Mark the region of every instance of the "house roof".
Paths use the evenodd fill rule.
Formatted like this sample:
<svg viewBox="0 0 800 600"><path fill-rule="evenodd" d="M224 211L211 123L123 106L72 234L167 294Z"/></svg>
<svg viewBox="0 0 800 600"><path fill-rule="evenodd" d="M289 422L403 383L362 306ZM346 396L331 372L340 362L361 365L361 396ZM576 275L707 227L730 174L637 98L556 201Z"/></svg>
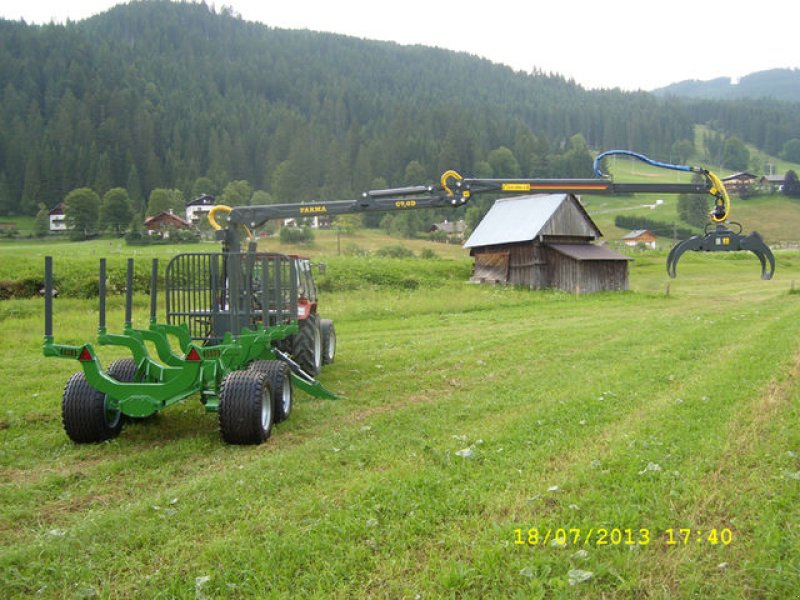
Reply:
<svg viewBox="0 0 800 600"><path fill-rule="evenodd" d="M602 237L601 233L574 195L568 194L550 194L548 195L529 195L498 199L484 218L476 228L465 244L465 248L531 241L539 236L572 236L590 238Z"/></svg>
<svg viewBox="0 0 800 600"><path fill-rule="evenodd" d="M209 206L214 205L215 201L215 197L211 195L207 194L201 194L201 195L185 203L187 207L192 206Z"/></svg>
<svg viewBox="0 0 800 600"><path fill-rule="evenodd" d="M641 229L639 230L634 230L622 237L624 238L621 239L635 239L647 233L651 233L652 234L649 230L645 229Z"/></svg>
<svg viewBox="0 0 800 600"><path fill-rule="evenodd" d="M144 224L147 226L165 221L173 221L178 226L187 227L191 227L192 224L172 212L162 212L158 214L144 219Z"/></svg>
<svg viewBox="0 0 800 600"><path fill-rule="evenodd" d="M589 261L600 260L607 261L611 260L618 261L629 261L633 259L622 254L618 253L603 246L599 246L594 244L555 244L551 243L546 246L551 248L562 254L579 261Z"/></svg>
<svg viewBox="0 0 800 600"><path fill-rule="evenodd" d="M785 175L766 175L761 178L770 183L777 183L782 184L785 180Z"/></svg>
<svg viewBox="0 0 800 600"><path fill-rule="evenodd" d="M740 179L754 179L757 177L749 172L738 172L722 178L721 181L726 181Z"/></svg>
<svg viewBox="0 0 800 600"><path fill-rule="evenodd" d="M50 210L48 214L51 216L55 216L64 215L65 209L65 204L62 202L60 202Z"/></svg>

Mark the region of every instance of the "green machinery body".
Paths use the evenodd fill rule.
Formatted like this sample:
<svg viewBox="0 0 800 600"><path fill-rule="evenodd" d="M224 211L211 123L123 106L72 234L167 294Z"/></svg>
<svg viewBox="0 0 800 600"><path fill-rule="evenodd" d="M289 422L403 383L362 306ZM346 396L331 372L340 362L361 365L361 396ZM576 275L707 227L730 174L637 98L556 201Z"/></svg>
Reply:
<svg viewBox="0 0 800 600"><path fill-rule="evenodd" d="M150 290L150 322L147 330L132 327L133 259L128 260L124 327L121 333L109 333L106 327L106 260L101 258L99 272L99 324L96 343L101 346L119 346L129 349L131 358L116 361L105 371L91 343L75 346L55 343L53 333L53 262L50 256L45 258L45 333L43 351L45 356L72 359L80 362L86 385L75 388L89 390L78 398L78 406L92 405L77 416L80 431L82 421L93 417L92 393L102 400L102 410L108 426L121 416L136 419L148 417L175 403L199 393L202 404L208 412L220 412L221 392L226 378L233 373L272 363L283 363L290 369L291 383L314 397L333 398L337 397L298 366L280 347L298 333L298 279L294 260L282 255L257 253L252 246L248 252L194 253L176 255L168 264L164 278L166 301L166 324L157 321L158 260L153 259ZM98 434L98 438L78 441L102 441L103 435ZM65 406L65 428L69 431Z"/></svg>

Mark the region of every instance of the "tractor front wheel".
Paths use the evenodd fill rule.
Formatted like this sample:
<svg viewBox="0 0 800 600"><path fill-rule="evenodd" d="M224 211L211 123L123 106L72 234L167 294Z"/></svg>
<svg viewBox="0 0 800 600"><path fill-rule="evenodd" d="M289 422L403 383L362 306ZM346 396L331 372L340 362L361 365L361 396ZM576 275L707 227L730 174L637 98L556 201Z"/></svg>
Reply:
<svg viewBox="0 0 800 600"><path fill-rule="evenodd" d="M274 411L274 423L280 423L288 419L293 405L293 388L291 378L291 370L287 364L278 360L257 360L250 364L249 370L266 373L270 381Z"/></svg>
<svg viewBox="0 0 800 600"><path fill-rule="evenodd" d="M75 443L95 443L105 441L116 437L121 431L123 422L121 411L108 408L106 395L93 388L87 381L83 372L77 372L71 376L65 387L62 402L62 423L67 434Z"/></svg>
<svg viewBox="0 0 800 600"><path fill-rule="evenodd" d="M223 439L229 444L260 444L270 436L274 418L273 403L269 378L266 373L255 370L234 371L226 376L222 383L219 398L219 415L220 431Z"/></svg>
<svg viewBox="0 0 800 600"><path fill-rule="evenodd" d="M329 364L334 362L336 351L336 334L334 325L332 320L328 319L322 319L320 322L322 345L322 360L323 364Z"/></svg>

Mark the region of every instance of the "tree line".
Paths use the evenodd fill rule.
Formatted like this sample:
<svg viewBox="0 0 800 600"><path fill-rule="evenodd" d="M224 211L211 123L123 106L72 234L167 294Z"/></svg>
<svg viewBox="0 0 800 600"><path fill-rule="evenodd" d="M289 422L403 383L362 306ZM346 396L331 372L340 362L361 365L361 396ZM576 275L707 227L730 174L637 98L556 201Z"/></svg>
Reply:
<svg viewBox="0 0 800 600"><path fill-rule="evenodd" d="M132 214L147 214L153 190L179 190L185 200L203 192L225 198L229 204L285 202L348 198L372 188L436 182L443 170L454 169L474 177L591 177L591 149L627 148L672 160L693 149L693 123L713 122L728 134L769 149L800 139L800 112L796 106L757 102L737 103L682 101L617 90L588 91L560 76L541 72L523 73L466 54L425 47L406 47L330 34L281 30L243 21L226 8L219 11L206 5L156 1L132 2L82 22L36 26L0 20L0 214L36 214L41 204L50 209L75 189L91 188L101 201L110 190L125 189ZM413 228L415 216L393 215L387 224L399 230Z"/></svg>

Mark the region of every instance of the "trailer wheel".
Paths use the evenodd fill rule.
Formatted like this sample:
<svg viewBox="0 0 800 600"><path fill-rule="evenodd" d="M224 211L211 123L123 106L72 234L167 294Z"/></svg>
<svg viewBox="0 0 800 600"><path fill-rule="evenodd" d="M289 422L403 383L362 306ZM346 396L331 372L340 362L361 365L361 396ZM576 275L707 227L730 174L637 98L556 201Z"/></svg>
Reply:
<svg viewBox="0 0 800 600"><path fill-rule="evenodd" d="M229 444L260 444L270 436L274 415L270 382L266 373L253 370L243 370L230 373L222 382L220 393L219 412L220 431L223 439Z"/></svg>
<svg viewBox="0 0 800 600"><path fill-rule="evenodd" d="M336 350L336 334L334 325L332 320L328 319L321 319L320 324L322 344L322 364L329 364L334 362Z"/></svg>
<svg viewBox="0 0 800 600"><path fill-rule="evenodd" d="M319 325L318 318L314 313L307 318L299 323L299 332L293 336L293 358L305 372L312 376L316 376L320 372L322 364L322 338Z"/></svg>
<svg viewBox="0 0 800 600"><path fill-rule="evenodd" d="M135 361L132 359L127 358L125 359L118 359L110 364L107 373L111 377L121 382L133 382L137 369Z"/></svg>
<svg viewBox="0 0 800 600"><path fill-rule="evenodd" d="M107 407L106 395L93 388L87 381L83 372L77 372L70 377L64 389L62 403L62 423L67 434L75 443L95 443L104 441L114 438L120 433L123 424L122 415L119 410L112 410Z"/></svg>
<svg viewBox="0 0 800 600"><path fill-rule="evenodd" d="M269 379L271 387L274 412L274 423L280 423L288 419L293 405L293 388L291 378L291 368L285 363L278 360L257 360L250 364L249 370L258 371L266 373Z"/></svg>

